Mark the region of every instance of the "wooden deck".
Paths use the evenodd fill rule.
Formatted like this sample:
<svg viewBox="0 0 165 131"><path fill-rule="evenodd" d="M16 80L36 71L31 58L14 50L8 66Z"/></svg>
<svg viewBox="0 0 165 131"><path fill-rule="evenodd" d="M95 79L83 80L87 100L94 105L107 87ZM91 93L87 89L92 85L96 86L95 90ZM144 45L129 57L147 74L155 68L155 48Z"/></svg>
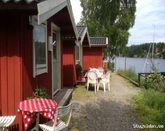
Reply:
<svg viewBox="0 0 165 131"><path fill-rule="evenodd" d="M57 106L62 106L67 104L67 102L68 104L72 97L73 88L64 88L60 90L55 94L54 99L57 103L59 105Z"/></svg>

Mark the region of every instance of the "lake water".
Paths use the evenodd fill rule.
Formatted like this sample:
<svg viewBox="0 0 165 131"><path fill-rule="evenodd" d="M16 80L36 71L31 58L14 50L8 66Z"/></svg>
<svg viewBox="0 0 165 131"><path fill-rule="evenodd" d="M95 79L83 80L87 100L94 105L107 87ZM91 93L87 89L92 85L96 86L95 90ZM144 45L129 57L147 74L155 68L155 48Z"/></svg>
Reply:
<svg viewBox="0 0 165 131"><path fill-rule="evenodd" d="M117 57L114 59L115 67L115 71L116 71L120 69L124 70L126 69L130 69L130 68L136 72L136 73L149 72L153 69L152 68L151 59L141 58L137 58L121 57ZM159 72L165 72L165 60L163 59L153 59L153 62L156 68Z"/></svg>

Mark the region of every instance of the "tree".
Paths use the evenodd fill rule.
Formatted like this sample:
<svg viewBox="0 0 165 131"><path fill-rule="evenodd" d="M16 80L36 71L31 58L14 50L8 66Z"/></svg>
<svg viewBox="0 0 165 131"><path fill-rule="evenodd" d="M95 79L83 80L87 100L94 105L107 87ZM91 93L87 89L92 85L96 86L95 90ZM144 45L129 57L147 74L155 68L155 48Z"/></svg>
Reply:
<svg viewBox="0 0 165 131"><path fill-rule="evenodd" d="M114 55L122 53L127 45L129 34L128 30L134 25L136 6L136 0L79 0L81 1L81 5L83 9L81 21L81 23L87 24L90 36L104 36L109 38L109 40L108 49L105 51L108 52L108 55Z"/></svg>
<svg viewBox="0 0 165 131"><path fill-rule="evenodd" d="M129 57L139 57L146 58L148 53L149 53L149 57L151 58L152 56L151 49L149 50L150 47L153 43L151 42L149 43L145 43L138 45L132 45L128 47L126 47L126 54L121 54L124 55L125 55ZM154 43L155 46L153 53L154 53L153 56L153 58L163 58L164 60L165 56L165 43L161 42L157 42L159 43Z"/></svg>

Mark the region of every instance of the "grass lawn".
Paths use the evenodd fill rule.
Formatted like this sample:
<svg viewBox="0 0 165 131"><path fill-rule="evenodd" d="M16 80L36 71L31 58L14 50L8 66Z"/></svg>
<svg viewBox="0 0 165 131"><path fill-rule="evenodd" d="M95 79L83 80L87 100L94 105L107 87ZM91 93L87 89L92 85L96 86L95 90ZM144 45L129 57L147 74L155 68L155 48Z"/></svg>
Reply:
<svg viewBox="0 0 165 131"><path fill-rule="evenodd" d="M134 97L133 102L135 109L134 111L133 111L137 118L143 122L141 123L148 124L159 125L163 125L164 127L163 129L157 129L160 130L165 130L165 97L165 93L164 93L150 89L146 90L144 90Z"/></svg>
<svg viewBox="0 0 165 131"><path fill-rule="evenodd" d="M95 94L94 91L94 87L89 87L89 91L87 91L86 86L87 85L77 85L75 89L74 88L73 97L74 100L82 101L83 103L84 99L86 101L97 98L98 95L103 93L103 91L100 92L100 91Z"/></svg>
<svg viewBox="0 0 165 131"><path fill-rule="evenodd" d="M138 75L131 69L127 69L129 70L119 70L118 73L133 80L133 81L138 82Z"/></svg>

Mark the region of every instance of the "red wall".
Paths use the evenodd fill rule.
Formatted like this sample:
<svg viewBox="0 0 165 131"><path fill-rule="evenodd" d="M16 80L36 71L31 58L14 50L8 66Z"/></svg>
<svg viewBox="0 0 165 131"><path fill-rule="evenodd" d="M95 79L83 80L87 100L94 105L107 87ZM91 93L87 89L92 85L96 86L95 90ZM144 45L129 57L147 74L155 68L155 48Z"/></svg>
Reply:
<svg viewBox="0 0 165 131"><path fill-rule="evenodd" d="M85 71L89 69L89 67L97 68L98 67L102 67L102 56L103 58L102 53L102 47L83 47L83 70L85 70Z"/></svg>
<svg viewBox="0 0 165 131"><path fill-rule="evenodd" d="M48 73L47 73L37 76L37 78L33 78L33 61L32 38L32 34L33 28L29 24L29 19L28 15L12 14L6 14L4 15L0 14L1 19L0 22L0 94L0 114L5 115L17 115L16 119L15 124L19 124L19 127L20 131L22 131L22 117L17 111L18 105L20 101L25 99L28 97L32 96L32 92L36 86L36 85L40 85L44 86L49 89L50 95L51 93L51 56L49 52L48 55L48 68L49 66ZM48 34L49 32L50 28L49 30L48 28Z"/></svg>
<svg viewBox="0 0 165 131"><path fill-rule="evenodd" d="M75 45L73 41L64 41L63 44L63 54L62 52L63 60L63 85L66 86L72 86L76 84L76 77L75 62Z"/></svg>
<svg viewBox="0 0 165 131"><path fill-rule="evenodd" d="M22 121L21 117L17 112L18 103L23 99L23 88L25 84L23 83L24 79L24 74L22 70L23 68L24 70L24 62L22 58L23 54L23 50L27 47L23 48L23 40L25 45L28 44L29 40L28 38L30 37L28 30L29 30L26 20L27 16L15 15L0 15L1 19L0 26L0 72L1 72L0 76L0 80L1 100L1 111L2 115L10 115L17 114L17 118L15 122L15 123L19 123L21 125ZM25 39L25 36L23 28L21 28L25 26L26 26L26 32L27 30L26 37L28 39ZM31 87L30 86L26 92L30 94L29 92L31 91ZM26 56L29 57L29 55Z"/></svg>
<svg viewBox="0 0 165 131"><path fill-rule="evenodd" d="M19 102L27 98L28 97L32 96L32 92L36 87L38 85L44 86L49 90L50 95L52 90L52 77L51 56L51 52L48 52L48 73L42 74L33 79L33 42L32 44L33 38L33 27L29 23L29 18L28 14L21 15L21 13L14 14L13 12L9 14L0 14L0 18L2 18L0 21L0 114L5 115L10 115L14 114L17 115L16 119L15 124L19 124L20 131L22 131L22 115L17 112ZM61 40L61 74L61 85L68 86L72 86L76 83L75 60L75 55L74 42L72 41L70 42ZM51 32L50 20L48 23L48 36L50 36ZM62 35L61 38L62 40Z"/></svg>

